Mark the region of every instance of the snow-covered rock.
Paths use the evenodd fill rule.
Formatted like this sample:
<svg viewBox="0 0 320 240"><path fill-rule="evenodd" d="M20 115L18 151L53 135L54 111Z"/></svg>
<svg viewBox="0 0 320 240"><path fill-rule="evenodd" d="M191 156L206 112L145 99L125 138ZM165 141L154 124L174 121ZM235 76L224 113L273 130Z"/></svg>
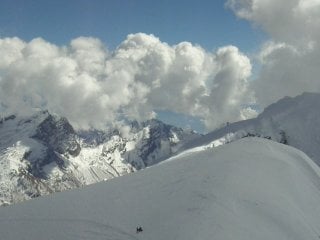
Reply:
<svg viewBox="0 0 320 240"><path fill-rule="evenodd" d="M289 146L260 138L246 138L222 146L193 152L189 151L153 167L125 176L84 188L51 195L0 209L0 226L1 238L6 240L27 239L75 240L82 239L100 240L105 239L144 239L161 240L165 239L186 240L210 240L214 239L233 240L268 240L272 239L283 240L319 240L320 232L320 168L302 152ZM143 232L136 233L136 226L142 226Z"/></svg>
<svg viewBox="0 0 320 240"><path fill-rule="evenodd" d="M198 134L168 125L156 120L151 120L144 123L133 123L127 132L123 133L118 129L110 129L106 131L91 130L87 131L75 131L67 119L51 114L47 111L41 111L29 118L19 118L13 115L0 120L0 205L13 203L50 193L83 186L127 174L154 164L171 156L185 140L199 136Z"/></svg>
<svg viewBox="0 0 320 240"><path fill-rule="evenodd" d="M197 141L194 141L186 144L182 149L187 149L195 147L216 146L234 141L246 137L254 136L271 139L275 141L289 145L301 150L304 152L320 166L320 112L319 108L320 102L320 93L305 93L296 97L286 97L269 106L256 118L239 122L228 124L224 127L207 134Z"/></svg>
<svg viewBox="0 0 320 240"><path fill-rule="evenodd" d="M50 193L83 186L130 173L158 163L185 150L193 152L226 144L242 138L255 136L269 139L295 147L303 151L320 166L320 112L318 108L320 101L320 93L305 93L294 98L287 97L266 108L257 118L229 124L204 136L200 136L192 131L186 131L163 123L157 120L151 120L143 123L133 122L126 127L104 131L93 130L85 131L75 131L65 118L53 115L46 111L39 112L30 118L19 118L12 115L0 120L0 205L13 203Z"/></svg>

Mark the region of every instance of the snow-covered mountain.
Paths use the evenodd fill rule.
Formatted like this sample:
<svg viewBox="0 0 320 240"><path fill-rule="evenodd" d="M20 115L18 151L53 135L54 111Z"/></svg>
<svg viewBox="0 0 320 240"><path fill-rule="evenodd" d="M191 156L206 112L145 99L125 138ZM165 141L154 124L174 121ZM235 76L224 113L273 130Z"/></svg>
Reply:
<svg viewBox="0 0 320 240"><path fill-rule="evenodd" d="M0 230L2 239L10 240L45 239L58 240L63 239L68 240L89 239L93 240L110 239L144 239L161 240L165 239L188 240L200 239L205 240L219 239L228 240L268 240L272 239L283 240L319 239L320 233L320 168L302 152L294 148L265 139L249 137L219 147L187 152L146 170L80 189L55 194L0 209ZM143 232L136 233L136 226L142 226Z"/></svg>
<svg viewBox="0 0 320 240"><path fill-rule="evenodd" d="M303 151L320 166L320 112L318 108L320 101L320 93L305 93L294 98L287 97L266 108L257 118L229 124L204 136L200 136L192 131L186 131L163 123L157 120L151 120L143 123L133 122L129 126L105 131L92 130L88 131L75 131L66 118L50 114L46 111L40 112L29 118L18 118L12 115L0 120L0 205L13 203L50 193L83 186L126 174L153 165L185 150L193 152L221 145L246 137L254 136L271 139L281 143L290 145Z"/></svg>
<svg viewBox="0 0 320 240"><path fill-rule="evenodd" d="M269 106L256 118L239 122L231 123L202 137L203 138L188 143L181 149L187 149L199 146L200 147L204 147L217 146L234 141L238 139L250 136L254 136L271 139L278 142L290 145L304 152L320 166L320 112L319 108L320 104L320 93L305 93L296 97L286 97Z"/></svg>
<svg viewBox="0 0 320 240"><path fill-rule="evenodd" d="M87 131L75 131L67 119L51 114L45 110L27 118L19 118L13 115L0 120L0 205L13 203L54 192L79 187L126 174L152 165L170 156L179 149L183 142L200 136L193 132L167 125L157 120L151 120L140 124L136 122L132 123L130 127L125 127L126 132L122 129L110 129L104 132L95 130Z"/></svg>

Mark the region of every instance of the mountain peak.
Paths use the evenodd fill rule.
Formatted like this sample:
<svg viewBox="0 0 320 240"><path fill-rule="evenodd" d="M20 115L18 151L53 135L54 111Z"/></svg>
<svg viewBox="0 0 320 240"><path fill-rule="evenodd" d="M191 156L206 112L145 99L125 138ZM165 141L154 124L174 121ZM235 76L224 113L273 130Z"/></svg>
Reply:
<svg viewBox="0 0 320 240"><path fill-rule="evenodd" d="M202 146L222 145L245 137L255 136L270 139L281 143L285 143L303 151L320 166L320 127L319 129L320 115L319 107L320 101L320 93L302 93L304 94L294 97L286 97L269 106L256 118L233 123L207 134L196 142L191 142L182 147L181 149L188 149L193 147Z"/></svg>
<svg viewBox="0 0 320 240"><path fill-rule="evenodd" d="M133 122L129 133L124 134L121 129L115 128L104 131L98 130L76 131L66 118L44 111L37 111L34 115L27 117L8 116L0 122L0 164L2 168L0 172L2 195L0 199L3 203L11 203L54 192L94 183L115 177L124 175L157 163L171 156L179 148L181 144L197 135L163 123L158 120L151 120L143 123Z"/></svg>
<svg viewBox="0 0 320 240"><path fill-rule="evenodd" d="M312 109L316 109L316 105L320 104L320 93L318 93L304 92L304 93L295 97L285 97L274 103L265 108L264 111L257 117L264 118L269 117L286 112L292 111L307 112L312 111Z"/></svg>
<svg viewBox="0 0 320 240"><path fill-rule="evenodd" d="M237 239L241 240L254 239L264 240L277 239L318 239L320 230L319 186L320 182L320 169L306 155L297 149L260 138L245 138L218 148L207 149L182 155L155 167L133 174L84 188L79 191L70 191L7 208L0 208L0 230L3 238L7 240L26 239L65 239L76 240L80 238L91 239L151 239L155 240L170 239L182 240L191 239L211 240L216 239ZM143 232L136 233L137 226L142 226Z"/></svg>

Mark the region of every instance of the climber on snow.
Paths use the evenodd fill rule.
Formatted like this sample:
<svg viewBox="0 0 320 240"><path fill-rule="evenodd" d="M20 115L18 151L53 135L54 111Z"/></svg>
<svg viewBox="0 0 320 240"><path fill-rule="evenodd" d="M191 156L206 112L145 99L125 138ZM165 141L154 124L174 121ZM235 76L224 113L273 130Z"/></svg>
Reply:
<svg viewBox="0 0 320 240"><path fill-rule="evenodd" d="M136 228L136 233L139 233L143 231L142 227L140 226Z"/></svg>

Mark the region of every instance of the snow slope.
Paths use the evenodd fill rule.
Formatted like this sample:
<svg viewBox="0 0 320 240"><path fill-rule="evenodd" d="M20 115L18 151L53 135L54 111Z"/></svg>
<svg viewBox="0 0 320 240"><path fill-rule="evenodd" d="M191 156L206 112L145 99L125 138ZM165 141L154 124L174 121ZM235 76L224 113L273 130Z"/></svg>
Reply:
<svg viewBox="0 0 320 240"><path fill-rule="evenodd" d="M198 239L204 240L221 239L226 240L273 239L282 240L320 239L320 169L304 153L291 147L261 138L249 137L219 147L203 149L193 152L191 150L153 167L125 176L84 188L47 196L0 209L0 225L1 239L12 240L48 239L53 240L71 240L88 239L93 240L112 239L193 240ZM145 231L138 234L134 231L140 224Z"/></svg>
<svg viewBox="0 0 320 240"><path fill-rule="evenodd" d="M305 93L296 97L286 97L269 106L256 118L248 120L232 123L224 127L214 131L202 137L201 139L187 143L182 149L187 149L202 146L221 145L248 136L255 136L269 138L275 141L290 145L304 152L320 166L320 112L319 108L320 102L320 93Z"/></svg>
<svg viewBox="0 0 320 240"><path fill-rule="evenodd" d="M167 125L157 120L151 120L144 123L135 123L124 132L116 128L103 131L92 130L79 132L75 131L66 118L51 114L47 111L38 111L34 116L21 118L13 115L0 120L0 205L5 205L63 190L75 188L124 175L157 163L171 156L183 142L198 135L193 132Z"/></svg>

